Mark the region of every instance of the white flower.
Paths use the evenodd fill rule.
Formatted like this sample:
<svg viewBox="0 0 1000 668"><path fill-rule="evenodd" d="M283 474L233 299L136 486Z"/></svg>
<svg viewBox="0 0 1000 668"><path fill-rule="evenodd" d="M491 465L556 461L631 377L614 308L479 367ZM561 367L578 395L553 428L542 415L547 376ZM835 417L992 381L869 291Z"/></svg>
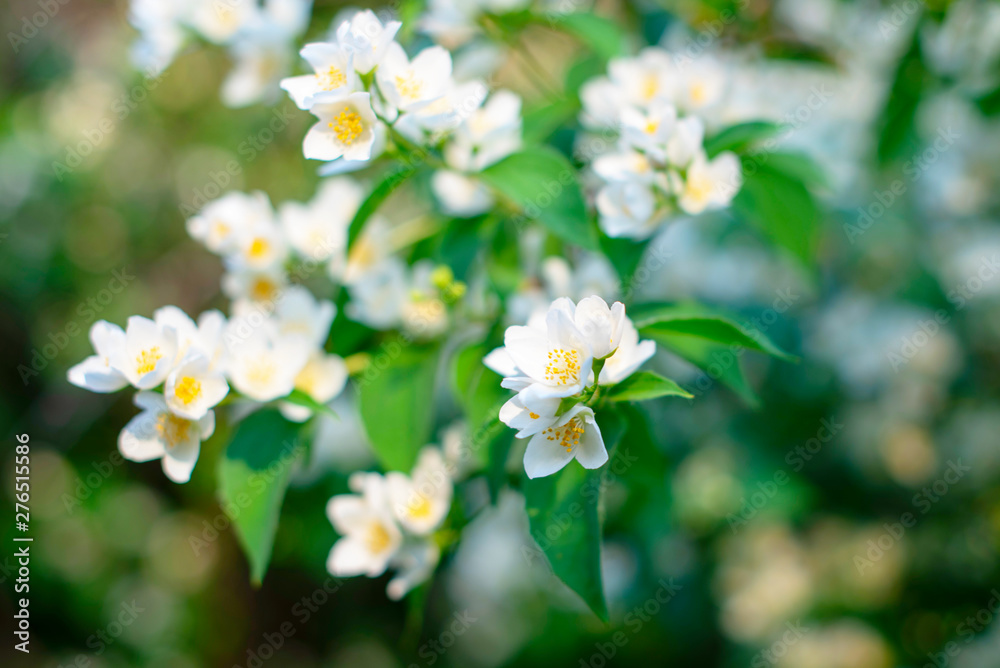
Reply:
<svg viewBox="0 0 1000 668"><path fill-rule="evenodd" d="M608 461L608 455L599 427L596 422L593 410L579 403L561 416L554 424L531 437L524 455L525 471L529 478L536 478L550 475L560 470L574 458L586 469L596 469Z"/></svg>
<svg viewBox="0 0 1000 668"><path fill-rule="evenodd" d="M303 345L301 337L283 337L278 334L272 322L256 323L249 318L235 318L229 322L226 335L228 343L226 373L235 389L253 400L264 402L286 396L294 389L295 379L306 363L311 352L310 347Z"/></svg>
<svg viewBox="0 0 1000 668"><path fill-rule="evenodd" d="M493 94L485 104L467 113L463 122L456 128L454 136L445 148L444 157L450 166L463 171L481 171L521 148L522 140L521 98L510 91L500 90Z"/></svg>
<svg viewBox="0 0 1000 668"><path fill-rule="evenodd" d="M421 452L410 477L398 472L388 472L385 478L388 495L392 510L399 524L408 531L417 535L427 535L439 527L450 509L453 490L453 485L440 450L435 447L426 447Z"/></svg>
<svg viewBox="0 0 1000 668"><path fill-rule="evenodd" d="M702 151L704 136L704 125L699 118L691 116L679 120L676 124L674 132L667 143L665 155L667 160L673 165L682 168L688 165L695 156L699 155Z"/></svg>
<svg viewBox="0 0 1000 668"><path fill-rule="evenodd" d="M609 308L606 302L598 296L591 296L580 300L572 312L576 327L585 338L595 359L600 359L610 356L618 347L627 320L624 305L620 302L616 302ZM572 306L572 302L564 298L565 302Z"/></svg>
<svg viewBox="0 0 1000 668"><path fill-rule="evenodd" d="M616 58L611 60L608 68L610 79L617 87L617 95L626 103L639 108L649 108L651 104L657 101L672 101L674 93L673 87L676 76L676 70L669 54L663 50L656 47L645 48L636 58Z"/></svg>
<svg viewBox="0 0 1000 668"><path fill-rule="evenodd" d="M350 21L346 21L339 26L336 34L339 43L352 53L356 72L366 74L380 64L401 25L399 21L390 21L383 26L372 10L364 10L356 13Z"/></svg>
<svg viewBox="0 0 1000 668"><path fill-rule="evenodd" d="M228 394L229 387L222 372L211 369L208 359L199 355L194 355L185 361L168 376L164 388L165 403L175 415L192 420L198 420L203 417Z"/></svg>
<svg viewBox="0 0 1000 668"><path fill-rule="evenodd" d="M256 0L207 0L194 3L194 12L191 18L192 25L203 37L212 42L219 44L229 41L241 30L259 18L259 8Z"/></svg>
<svg viewBox="0 0 1000 668"><path fill-rule="evenodd" d="M388 583L386 589L387 596L392 600L401 600L407 593L430 577L438 563L440 558L440 548L431 539L421 541L412 541L403 546L392 559L391 565L397 569L397 573Z"/></svg>
<svg viewBox="0 0 1000 668"><path fill-rule="evenodd" d="M443 47L434 46L423 49L411 61L398 43L393 42L387 47L387 52L376 73L379 90L391 106L402 112L414 110L426 105L443 96L452 84L451 73L451 56Z"/></svg>
<svg viewBox="0 0 1000 668"><path fill-rule="evenodd" d="M432 176L431 185L434 194L441 205L442 212L448 215L458 217L472 217L487 212L493 207L495 200L490 189L478 179L450 170L436 170Z"/></svg>
<svg viewBox="0 0 1000 668"><path fill-rule="evenodd" d="M631 375L647 360L655 353L656 345L654 341L646 340L640 342L638 332L632 322L626 317L618 347L614 354L606 360L605 364L601 371L599 381L600 385L611 385L619 383Z"/></svg>
<svg viewBox="0 0 1000 668"><path fill-rule="evenodd" d="M656 159L663 160L667 142L673 133L677 119L676 107L668 103L660 101L654 103L645 111L629 107L622 111L622 137L626 143L645 152Z"/></svg>
<svg viewBox="0 0 1000 668"><path fill-rule="evenodd" d="M689 214L696 214L725 207L732 201L742 184L741 164L738 157L734 153L724 152L710 161L702 154L695 157L688 169L678 202L680 207Z"/></svg>
<svg viewBox="0 0 1000 668"><path fill-rule="evenodd" d="M223 293L233 301L233 312L244 312L252 309L269 308L279 298L288 282L284 269L278 264L261 271L244 268L238 268L224 274L221 283Z"/></svg>
<svg viewBox="0 0 1000 668"><path fill-rule="evenodd" d="M71 384L94 392L105 393L114 392L128 385L129 381L119 370L112 366L110 360L115 351L125 349L126 333L118 326L101 320L94 323L90 328L89 335L95 354L69 369L67 378Z"/></svg>
<svg viewBox="0 0 1000 668"><path fill-rule="evenodd" d="M303 392L320 404L327 404L342 392L347 382L348 372L343 359L336 355L326 354L320 351L315 351L295 379L294 388ZM283 415L291 421L303 422L311 417L313 412L310 408L284 401L279 407Z"/></svg>
<svg viewBox="0 0 1000 668"><path fill-rule="evenodd" d="M653 183L657 176L654 166L648 157L643 153L633 150L608 153L595 159L593 163L594 172L606 181L614 183L630 183L647 185Z"/></svg>
<svg viewBox="0 0 1000 668"><path fill-rule="evenodd" d="M600 216L600 226L608 236L641 239L648 238L661 223L663 219L658 207L655 193L649 186L636 182L629 183L613 183L605 186L599 192L596 199L596 206Z"/></svg>
<svg viewBox="0 0 1000 668"><path fill-rule="evenodd" d="M177 342L177 332L171 327L157 325L153 320L139 316L133 316L128 319L124 345L115 349L110 356L110 365L120 372L136 389L152 389L164 381L176 362Z"/></svg>
<svg viewBox="0 0 1000 668"><path fill-rule="evenodd" d="M351 576L364 574L375 578L385 571L391 558L395 555L402 543L402 535L393 518L388 503L385 481L377 474L365 474L362 479L362 495L338 495L331 498L327 506L327 515L334 527L342 536L334 545L327 562L328 571L334 576Z"/></svg>
<svg viewBox="0 0 1000 668"><path fill-rule="evenodd" d="M357 182L348 177L334 177L324 181L310 203L306 205L295 202L289 202L282 205L279 212L282 229L290 245L298 252L307 258L316 261L328 260L335 255L342 255L346 250L348 227L364 198L364 191Z"/></svg>
<svg viewBox="0 0 1000 668"><path fill-rule="evenodd" d="M401 324L403 309L408 300L407 267L403 261L394 256L383 259L367 269L358 276L351 277L349 288L351 300L346 307L346 313L352 319L375 329L388 329Z"/></svg>
<svg viewBox="0 0 1000 668"><path fill-rule="evenodd" d="M339 44L325 43L312 43L306 45L299 54L313 67L315 74L286 78L281 81L281 88L287 91L300 109L308 110L315 101L329 101L358 88L358 78L353 65L352 53Z"/></svg>
<svg viewBox="0 0 1000 668"><path fill-rule="evenodd" d="M577 394L583 390L591 373L592 353L584 337L575 326L571 314L560 308L551 308L546 316L545 329L526 326L512 326L507 329L505 335L505 347L511 358L527 380L538 385L538 397L567 397ZM525 379L514 377L514 383L523 383Z"/></svg>
<svg viewBox="0 0 1000 668"><path fill-rule="evenodd" d="M370 158L375 137L374 131L377 121L371 106L369 93L355 92L334 101L314 102L309 111L320 119L307 133L302 146L306 158L328 161L342 157L349 161L365 161Z"/></svg>
<svg viewBox="0 0 1000 668"><path fill-rule="evenodd" d="M314 349L320 348L329 336L331 326L336 313L336 306L330 300L318 300L305 286L295 285L286 289L276 301L273 320L279 335L286 338L304 340L308 346Z"/></svg>
<svg viewBox="0 0 1000 668"><path fill-rule="evenodd" d="M530 385L506 402L500 409L499 418L508 427L518 430L517 437L524 438L531 436L553 425L562 399L558 397L539 397L535 385Z"/></svg>
<svg viewBox="0 0 1000 668"><path fill-rule="evenodd" d="M237 269L248 269L256 271L264 271L283 264L288 256L288 246L280 228L276 225L273 218L242 231L238 236L235 248L225 256L227 267Z"/></svg>
<svg viewBox="0 0 1000 668"><path fill-rule="evenodd" d="M200 443L212 435L215 425L214 413L210 410L198 420L191 420L172 414L160 393L144 391L136 394L133 401L143 411L127 423L119 436L119 449L124 457L130 461L141 462L162 459L163 472L174 482L183 483L188 481L199 455Z"/></svg>
<svg viewBox="0 0 1000 668"><path fill-rule="evenodd" d="M198 214L187 221L187 229L190 236L204 244L210 251L220 254L225 254L235 249L240 232L246 229L252 229L273 220L273 212L266 194L259 191L252 193L230 192L208 203Z"/></svg>
<svg viewBox="0 0 1000 668"><path fill-rule="evenodd" d="M703 112L717 104L723 97L729 79L724 65L715 56L703 55L697 58L679 61L676 66L677 75L674 86L674 99L677 106L688 112Z"/></svg>
<svg viewBox="0 0 1000 668"><path fill-rule="evenodd" d="M278 95L279 83L290 68L291 58L286 35L273 27L264 25L236 41L229 50L235 65L224 80L221 91L221 98L226 107L239 108L264 101L273 101Z"/></svg>

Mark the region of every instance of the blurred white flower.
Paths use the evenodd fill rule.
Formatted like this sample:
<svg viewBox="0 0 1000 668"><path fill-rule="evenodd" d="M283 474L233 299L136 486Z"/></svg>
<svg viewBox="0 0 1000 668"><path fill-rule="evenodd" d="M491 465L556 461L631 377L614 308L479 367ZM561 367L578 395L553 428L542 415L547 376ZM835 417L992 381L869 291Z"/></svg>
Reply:
<svg viewBox="0 0 1000 668"><path fill-rule="evenodd" d="M390 21L383 25L371 10L358 11L349 21L343 22L338 28L336 34L339 43L352 54L355 70L361 74L367 74L380 64L401 25L399 21Z"/></svg>
<svg viewBox="0 0 1000 668"><path fill-rule="evenodd" d="M441 525L451 506L453 484L440 449L429 446L421 450L418 460L410 476L397 472L388 472L385 477L388 496L395 518L404 529L413 534L422 536L430 534Z"/></svg>
<svg viewBox="0 0 1000 668"><path fill-rule="evenodd" d="M199 455L200 443L212 435L215 425L214 412L208 411L199 420L190 420L176 415L170 411L163 397L159 393L143 391L135 394L134 403L143 410L125 426L119 437L119 449L124 457L130 461L143 462L161 458L164 472L174 482L183 483L188 481Z"/></svg>
<svg viewBox="0 0 1000 668"><path fill-rule="evenodd" d="M427 105L445 94L451 84L451 57L448 51L439 46L428 47L419 52L411 61L398 43L393 42L388 45L386 53L376 72L376 79L380 91L390 105L401 112L412 111Z"/></svg>
<svg viewBox="0 0 1000 668"><path fill-rule="evenodd" d="M172 327L160 326L152 320L139 316L131 316L128 321L123 344L112 351L109 359L110 365L122 374L136 389L153 389L164 381L176 362L177 344L177 333Z"/></svg>
<svg viewBox="0 0 1000 668"><path fill-rule="evenodd" d="M364 574L370 577L376 577L382 574L402 543L402 535L392 516L387 497L387 486L382 476L375 474L361 474L361 495L338 495L331 498L327 506L327 515L334 527L342 536L334 545L327 562L328 571L334 576L352 576Z"/></svg>
<svg viewBox="0 0 1000 668"><path fill-rule="evenodd" d="M95 354L69 369L67 376L70 383L78 387L95 392L104 393L116 392L130 383L123 373L111 366L110 360L115 351L125 349L126 333L118 326L101 320L94 323L90 328L89 335Z"/></svg>
<svg viewBox="0 0 1000 668"><path fill-rule="evenodd" d="M688 169L684 182L683 190L678 201L680 207L689 214L695 214L728 206L742 184L742 176L739 158L733 153L726 152L718 155L710 161L701 155L696 156Z"/></svg>
<svg viewBox="0 0 1000 668"><path fill-rule="evenodd" d="M339 44L327 43L310 43L301 50L300 54L313 68L316 73L286 78L281 81L281 88L287 91L300 109L309 110L315 101L330 101L349 92L358 90L358 76L354 69L351 52Z"/></svg>

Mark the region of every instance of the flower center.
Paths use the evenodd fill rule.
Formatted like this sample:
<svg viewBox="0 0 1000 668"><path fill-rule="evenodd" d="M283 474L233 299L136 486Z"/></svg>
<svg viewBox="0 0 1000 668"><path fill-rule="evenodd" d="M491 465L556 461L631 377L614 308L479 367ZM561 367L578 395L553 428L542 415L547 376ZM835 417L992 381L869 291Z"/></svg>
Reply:
<svg viewBox="0 0 1000 668"><path fill-rule="evenodd" d="M252 299L256 301L269 301L276 295L277 289L273 282L264 278L256 278L253 282L249 291Z"/></svg>
<svg viewBox="0 0 1000 668"><path fill-rule="evenodd" d="M370 552L377 554L385 551L389 546L391 542L391 538L389 533L381 523L373 522L369 527L364 541Z"/></svg>
<svg viewBox="0 0 1000 668"><path fill-rule="evenodd" d="M545 380L555 382L560 385L564 385L576 382L580 372L579 353L575 350L566 350L562 348L556 348L549 351L548 356L548 362L545 368Z"/></svg>
<svg viewBox="0 0 1000 668"><path fill-rule="evenodd" d="M704 202L708 200L714 189L712 181L704 177L697 177L689 177L686 186L686 192L689 197L699 202Z"/></svg>
<svg viewBox="0 0 1000 668"><path fill-rule="evenodd" d="M416 494L411 500L407 508L407 510L411 518L423 519L430 516L432 507L429 499L421 494Z"/></svg>
<svg viewBox="0 0 1000 668"><path fill-rule="evenodd" d="M156 429L159 434L168 448L172 448L180 443L189 439L191 435L191 428L192 422L169 413L164 412L159 415L157 420Z"/></svg>
<svg viewBox="0 0 1000 668"><path fill-rule="evenodd" d="M701 82L697 82L690 87L690 97L693 103L697 105L703 104L707 98L707 88L705 84Z"/></svg>
<svg viewBox="0 0 1000 668"><path fill-rule="evenodd" d="M575 447L579 444L579 439L585 430L583 422L578 418L573 418L564 425L559 427L552 427L541 432L546 435L547 440L557 442L559 446L565 448L567 453L571 453Z"/></svg>
<svg viewBox="0 0 1000 668"><path fill-rule="evenodd" d="M329 127L333 128L335 134L340 142L346 145L351 145L361 134L363 130L361 119L359 114L345 107L340 113L333 122L329 123Z"/></svg>
<svg viewBox="0 0 1000 668"><path fill-rule="evenodd" d="M645 127L645 132L651 135L656 133L660 125L660 120L648 120Z"/></svg>
<svg viewBox="0 0 1000 668"><path fill-rule="evenodd" d="M412 101L420 98L423 86L421 81L415 75L411 70L404 75L398 75L395 77L396 87L402 97Z"/></svg>
<svg viewBox="0 0 1000 668"><path fill-rule="evenodd" d="M251 242L248 252L249 256L254 259L259 259L265 256L270 251L270 244L266 239L258 237Z"/></svg>
<svg viewBox="0 0 1000 668"><path fill-rule="evenodd" d="M247 380L253 385L261 386L269 384L274 376L276 371L275 365L270 361L266 360L258 360L250 363L247 375Z"/></svg>
<svg viewBox="0 0 1000 668"><path fill-rule="evenodd" d="M659 91L659 82L658 78L655 74L649 73L643 78L642 91L642 96L646 101L653 99Z"/></svg>
<svg viewBox="0 0 1000 668"><path fill-rule="evenodd" d="M174 388L174 394L185 406L189 405L194 401L201 396L201 383L193 377L187 376L183 376L176 384Z"/></svg>
<svg viewBox="0 0 1000 668"><path fill-rule="evenodd" d="M136 371L138 375L144 375L154 370L158 361L163 357L158 346L154 346L142 351L136 358L137 367Z"/></svg>
<svg viewBox="0 0 1000 668"><path fill-rule="evenodd" d="M339 69L335 66L330 66L327 70L316 74L320 88L326 91L331 91L345 85L346 81L346 75Z"/></svg>

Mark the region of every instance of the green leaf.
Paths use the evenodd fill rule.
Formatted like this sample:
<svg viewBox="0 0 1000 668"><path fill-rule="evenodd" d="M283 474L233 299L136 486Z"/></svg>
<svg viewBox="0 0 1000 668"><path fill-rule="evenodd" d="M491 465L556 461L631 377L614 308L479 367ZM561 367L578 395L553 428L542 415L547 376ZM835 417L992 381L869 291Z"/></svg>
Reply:
<svg viewBox="0 0 1000 668"><path fill-rule="evenodd" d="M731 151L740 152L755 143L774 136L781 130L781 126L772 122L760 121L751 121L728 127L705 141L705 150L709 158L714 157L724 151Z"/></svg>
<svg viewBox="0 0 1000 668"><path fill-rule="evenodd" d="M536 220L566 242L592 250L599 249L596 228L589 219L575 169L563 155L551 148L542 146L529 148L509 156L481 173L481 179L515 203L527 219Z"/></svg>
<svg viewBox="0 0 1000 668"><path fill-rule="evenodd" d="M612 263L620 279L623 286L628 286L642 259L648 245L648 240L636 241L629 239L608 237L602 234L600 238L601 246L604 253Z"/></svg>
<svg viewBox="0 0 1000 668"><path fill-rule="evenodd" d="M664 313L662 317L652 320L644 320L639 332L645 336L654 336L658 334L671 334L692 336L728 346L734 345L757 351L788 361L797 361L796 357L782 350L761 332L757 331L752 335L745 332L736 324L720 316L704 316Z"/></svg>
<svg viewBox="0 0 1000 668"><path fill-rule="evenodd" d="M567 33L577 38L589 47L594 53L607 60L621 54L624 49L624 32L618 24L610 20L588 12L575 12L571 13L560 14L549 20L542 16L542 21L548 23L554 28Z"/></svg>
<svg viewBox="0 0 1000 668"><path fill-rule="evenodd" d="M916 124L917 112L925 95L935 78L924 63L921 50L921 39L924 31L914 30L909 48L899 61L885 105L878 120L878 133L877 156L879 165L884 166L909 154L916 149Z"/></svg>
<svg viewBox="0 0 1000 668"><path fill-rule="evenodd" d="M386 174L362 203L355 214L349 226L347 239L348 251L352 248L359 237L365 224L383 202L405 181L417 171L417 166L412 163L402 165ZM409 160L414 159L411 153Z"/></svg>
<svg viewBox="0 0 1000 668"><path fill-rule="evenodd" d="M601 620L608 622L608 612L603 590L601 567L601 549L603 518L602 468L591 470L584 469L575 461L571 461L563 470L551 476L526 481L524 485L527 512L532 535L551 566L555 575L580 597ZM616 412L606 411L597 417L610 458L625 429L625 423Z"/></svg>
<svg viewBox="0 0 1000 668"><path fill-rule="evenodd" d="M693 395L687 392L674 381L649 371L639 371L611 389L607 398L614 402L647 400L665 396L678 396L691 399Z"/></svg>
<svg viewBox="0 0 1000 668"><path fill-rule="evenodd" d="M569 120L574 118L580 107L575 100L568 98L561 98L554 101L526 110L523 115L523 133L524 143L528 145L544 142L560 127Z"/></svg>
<svg viewBox="0 0 1000 668"><path fill-rule="evenodd" d="M335 418L339 418L336 412L328 405L318 402L310 395L300 390L294 389L289 395L282 399L283 401L307 408L317 413L323 413Z"/></svg>
<svg viewBox="0 0 1000 668"><path fill-rule="evenodd" d="M484 365L483 360L489 349L483 345L471 345L459 351L453 359L451 380L456 399L464 411L470 425L478 425L488 420L489 416L498 414L496 408L512 395L500 385L503 378Z"/></svg>
<svg viewBox="0 0 1000 668"><path fill-rule="evenodd" d="M713 343L706 340L684 335L674 335L655 332L649 336L667 349L703 370L710 378L730 388L748 405L755 408L760 404L754 391L750 386L743 372L739 357L730 347Z"/></svg>
<svg viewBox="0 0 1000 668"><path fill-rule="evenodd" d="M385 346L384 356L393 358L385 365L377 363L382 354L374 354L372 364L357 380L360 413L366 432L381 463L386 470L409 472L414 464L419 450L429 442L434 422L434 388L438 357L435 350L398 350L399 346L412 345L406 342L391 342Z"/></svg>
<svg viewBox="0 0 1000 668"><path fill-rule="evenodd" d="M767 163L757 164L751 159L745 162L744 172L745 178L742 188L732 203L737 212L760 228L778 244L790 250L807 266L812 264L815 253L820 220L820 210L812 194L799 178L783 172Z"/></svg>
<svg viewBox="0 0 1000 668"><path fill-rule="evenodd" d="M823 168L810 156L804 153L796 152L775 152L767 155L764 160L772 169L780 172L807 185L812 185L826 188L830 186L829 176Z"/></svg>
<svg viewBox="0 0 1000 668"><path fill-rule="evenodd" d="M219 480L221 501L224 506L240 509L233 520L239 541L249 561L252 581L259 587L270 560L281 507L293 466L303 456L305 448L299 441L299 426L284 419L276 410L264 409L252 414L241 422L219 465Z"/></svg>

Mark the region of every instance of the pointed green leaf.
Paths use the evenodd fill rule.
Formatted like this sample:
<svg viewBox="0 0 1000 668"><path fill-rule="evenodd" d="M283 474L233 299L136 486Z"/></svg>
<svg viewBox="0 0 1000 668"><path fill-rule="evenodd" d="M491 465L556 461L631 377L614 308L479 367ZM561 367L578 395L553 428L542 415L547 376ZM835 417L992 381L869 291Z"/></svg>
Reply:
<svg viewBox="0 0 1000 668"><path fill-rule="evenodd" d="M757 142L773 137L781 130L781 126L772 122L760 121L752 121L731 126L705 140L705 150L709 158L714 157L724 151L733 151L740 152Z"/></svg>
<svg viewBox="0 0 1000 668"><path fill-rule="evenodd" d="M233 520L239 541L249 561L252 581L259 586L267 569L270 559L281 507L293 466L303 456L305 449L299 440L299 425L287 421L276 410L266 409L252 414L241 422L219 465L219 481L221 501L224 506L239 509Z"/></svg>
<svg viewBox="0 0 1000 668"><path fill-rule="evenodd" d="M602 621L608 621L608 611L603 589L601 566L601 550L603 519L603 495L602 468L585 470L575 461L571 461L563 470L551 476L526 481L524 487L531 534L546 557L555 575L581 598ZM610 456L625 430L625 424L617 412L605 411L597 417Z"/></svg>
<svg viewBox="0 0 1000 668"><path fill-rule="evenodd" d="M548 23L554 28L574 36L590 48L594 53L607 60L623 53L625 36L621 27L613 21L589 12L571 12L569 13L557 14L548 20L543 16L540 21Z"/></svg>
<svg viewBox="0 0 1000 668"><path fill-rule="evenodd" d="M292 404L304 407L309 409L316 413L322 413L335 418L339 417L335 411L328 405L318 402L310 395L300 390L295 389L282 400Z"/></svg>
<svg viewBox="0 0 1000 668"><path fill-rule="evenodd" d="M429 442L433 426L434 412L434 389L438 358L436 350L398 350L398 346L410 344L396 343L385 346L387 357L393 350L397 355L387 363L379 364L377 354L367 370L356 379L361 417L368 437L381 463L386 470L409 472L415 462L419 450Z"/></svg>
<svg viewBox="0 0 1000 668"><path fill-rule="evenodd" d="M808 267L813 263L821 219L821 212L815 199L800 177L780 171L778 164L772 165L766 161L761 164L756 163L751 159L746 159L744 170L745 178L741 189L733 201L734 210L766 233L775 243L788 249Z"/></svg>
<svg viewBox="0 0 1000 668"><path fill-rule="evenodd" d="M786 361L797 361L796 357L784 351L775 344L763 333L757 330L745 330L736 323L703 307L692 304L646 304L632 308L633 320L642 335L653 338L659 335L682 335L695 337L727 346L735 345L767 354Z"/></svg>
<svg viewBox="0 0 1000 668"><path fill-rule="evenodd" d="M631 401L640 401L652 399L664 396L678 396L686 398L694 397L674 381L649 371L639 371L611 389L608 395L609 399L614 402Z"/></svg>
<svg viewBox="0 0 1000 668"><path fill-rule="evenodd" d="M599 246L596 229L588 217L582 193L575 169L565 157L556 150L544 146L529 148L509 156L481 173L482 180L494 188L517 206L528 220L535 220L566 242L592 250L598 250Z"/></svg>
<svg viewBox="0 0 1000 668"><path fill-rule="evenodd" d="M392 170L383 177L368 196L361 204L349 225L347 242L349 251L360 236L365 224L383 202L405 181L417 171L417 166L415 162L406 163L404 158L404 164ZM410 160L415 160L411 155Z"/></svg>

